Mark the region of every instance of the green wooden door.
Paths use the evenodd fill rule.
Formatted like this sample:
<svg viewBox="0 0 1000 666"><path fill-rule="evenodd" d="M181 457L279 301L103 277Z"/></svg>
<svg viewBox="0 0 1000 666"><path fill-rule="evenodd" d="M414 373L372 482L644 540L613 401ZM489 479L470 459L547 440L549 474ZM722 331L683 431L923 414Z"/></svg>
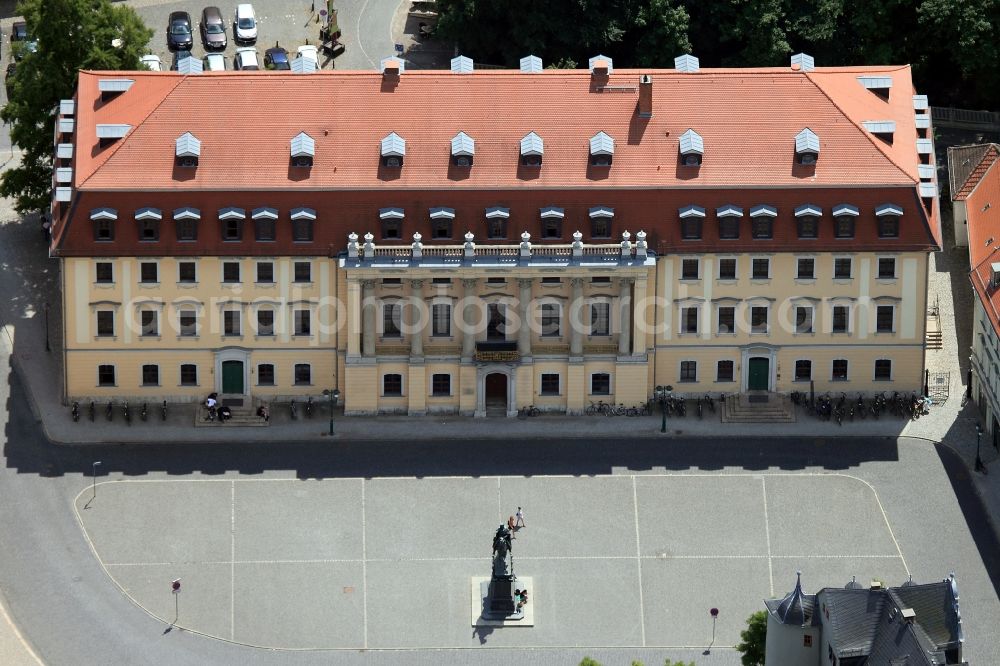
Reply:
<svg viewBox="0 0 1000 666"><path fill-rule="evenodd" d="M243 375L244 377L242 361L224 361L222 364L222 394L241 394L244 392Z"/></svg>
<svg viewBox="0 0 1000 666"><path fill-rule="evenodd" d="M769 384L769 359L765 358L749 358L748 383L748 390L768 390Z"/></svg>

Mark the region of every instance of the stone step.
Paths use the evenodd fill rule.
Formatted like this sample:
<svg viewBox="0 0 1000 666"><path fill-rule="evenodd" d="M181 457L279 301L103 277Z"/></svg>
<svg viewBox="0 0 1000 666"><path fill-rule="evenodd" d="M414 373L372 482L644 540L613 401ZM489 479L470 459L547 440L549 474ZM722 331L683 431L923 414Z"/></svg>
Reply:
<svg viewBox="0 0 1000 666"><path fill-rule="evenodd" d="M255 412L245 408L231 408L232 417L224 423L217 418L213 421L206 420L206 411L203 409L198 411L196 415L195 422L195 427L263 427L270 424L257 416Z"/></svg>
<svg viewBox="0 0 1000 666"><path fill-rule="evenodd" d="M767 402L750 402L748 395L743 394L736 396L727 396L722 411L722 423L761 423L796 422L795 413L788 397L774 394L767 394Z"/></svg>

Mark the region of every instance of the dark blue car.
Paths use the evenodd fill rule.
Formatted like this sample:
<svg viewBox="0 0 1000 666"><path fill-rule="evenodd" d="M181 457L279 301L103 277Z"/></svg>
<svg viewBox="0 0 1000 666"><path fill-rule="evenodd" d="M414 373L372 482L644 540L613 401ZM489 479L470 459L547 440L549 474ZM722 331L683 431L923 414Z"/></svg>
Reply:
<svg viewBox="0 0 1000 666"><path fill-rule="evenodd" d="M170 50L190 50L193 46L193 34L191 17L189 13L181 11L175 11L169 15L167 31L167 45Z"/></svg>
<svg viewBox="0 0 1000 666"><path fill-rule="evenodd" d="M266 69L281 70L290 70L290 65L288 57L288 53L283 47L273 47L265 51L264 60L264 65Z"/></svg>

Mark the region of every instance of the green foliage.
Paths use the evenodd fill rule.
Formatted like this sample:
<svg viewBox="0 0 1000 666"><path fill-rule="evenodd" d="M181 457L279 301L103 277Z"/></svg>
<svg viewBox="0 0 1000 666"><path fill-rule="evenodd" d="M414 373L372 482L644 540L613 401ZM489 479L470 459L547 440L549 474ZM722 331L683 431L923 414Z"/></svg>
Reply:
<svg viewBox="0 0 1000 666"><path fill-rule="evenodd" d="M481 62L515 67L519 58L532 53L559 67L572 63L584 63L599 52L612 57L619 67L672 67L674 56L689 52L698 56L703 67L733 66L738 67L786 65L789 54L801 51L814 55L819 66L912 64L916 87L938 105L1000 109L1000 0L715 0L549 0L531 3L515 0L438 0L440 18L435 34L456 44L461 52Z"/></svg>
<svg viewBox="0 0 1000 666"><path fill-rule="evenodd" d="M52 172L52 158L55 117L50 111L62 100L74 95L78 69L136 70L152 34L131 7L111 4L110 0L21 0L16 11L25 17L29 34L39 41L37 53L27 53L18 65L12 85L10 99L0 114L3 121L11 126L11 139L23 152L20 167L5 172L0 180L0 195L16 199L15 208L22 213L48 208Z"/></svg>
<svg viewBox="0 0 1000 666"><path fill-rule="evenodd" d="M742 666L764 666L767 625L767 611L756 611L747 620L747 628L740 633L741 642L734 647L741 653Z"/></svg>
<svg viewBox="0 0 1000 666"><path fill-rule="evenodd" d="M579 666L602 666L601 663L593 659L586 655L580 663Z"/></svg>

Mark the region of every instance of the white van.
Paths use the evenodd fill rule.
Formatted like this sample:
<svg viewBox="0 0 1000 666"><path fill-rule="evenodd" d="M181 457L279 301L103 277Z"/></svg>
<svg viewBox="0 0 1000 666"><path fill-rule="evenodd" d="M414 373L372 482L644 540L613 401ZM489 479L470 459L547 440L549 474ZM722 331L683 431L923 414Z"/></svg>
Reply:
<svg viewBox="0 0 1000 666"><path fill-rule="evenodd" d="M237 5L235 17L233 24L234 40L239 44L255 44L258 36L257 24L252 4L246 3Z"/></svg>

